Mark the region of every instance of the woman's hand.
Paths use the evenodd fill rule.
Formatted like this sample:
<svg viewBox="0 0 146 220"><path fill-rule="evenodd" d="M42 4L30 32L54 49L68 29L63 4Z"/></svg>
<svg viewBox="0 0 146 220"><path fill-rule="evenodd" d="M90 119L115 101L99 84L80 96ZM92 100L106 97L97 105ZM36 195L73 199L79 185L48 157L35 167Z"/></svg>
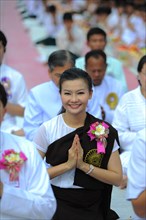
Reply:
<svg viewBox="0 0 146 220"><path fill-rule="evenodd" d="M68 159L67 163L70 169L75 168L77 163L77 145L78 137L79 136L75 135L72 145L68 152Z"/></svg>
<svg viewBox="0 0 146 220"><path fill-rule="evenodd" d="M78 135L77 136L77 166L76 167L80 169L81 169L82 165L84 164L83 159L83 149L80 143L80 141Z"/></svg>

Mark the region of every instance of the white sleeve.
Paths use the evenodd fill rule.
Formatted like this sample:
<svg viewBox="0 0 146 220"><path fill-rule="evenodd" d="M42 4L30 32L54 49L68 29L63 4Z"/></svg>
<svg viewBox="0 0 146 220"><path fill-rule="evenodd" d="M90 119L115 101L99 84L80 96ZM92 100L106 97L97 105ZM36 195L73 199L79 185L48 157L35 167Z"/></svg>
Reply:
<svg viewBox="0 0 146 220"><path fill-rule="evenodd" d="M134 146L133 146L130 160L128 166L128 170L127 174L128 178L127 193L126 197L128 198L126 199L136 199L146 188L146 151L146 147L145 142L146 144L146 136L142 137L144 138L139 138L139 132L137 133L137 137L138 139L134 142ZM146 132L145 134L143 135L146 135Z"/></svg>
<svg viewBox="0 0 146 220"><path fill-rule="evenodd" d="M113 123L112 122L113 127L115 127L118 131L119 136L120 144L122 150L131 150L132 146L133 145L131 145L136 135L136 132L130 131L128 120L129 115L128 117L126 110L126 100L122 98L119 103L115 110L114 114Z"/></svg>
<svg viewBox="0 0 146 220"><path fill-rule="evenodd" d="M33 139L34 144L35 144L37 149L45 153L46 153L47 149L49 145L49 139L48 141L47 137L46 129L43 123L39 128L35 135Z"/></svg>
<svg viewBox="0 0 146 220"><path fill-rule="evenodd" d="M30 91L27 102L26 107L24 113L24 122L23 127L25 134L26 138L32 141L35 134L40 125L43 123L42 112L42 111L38 104L36 103L38 103L34 95L33 96L33 92Z"/></svg>
<svg viewBox="0 0 146 220"><path fill-rule="evenodd" d="M3 193L1 200L1 213L5 215L9 215L13 217L29 219L43 219L51 220L54 213L56 209L56 202L50 183L49 177L47 173L45 165L42 159L35 148L31 148L33 149L29 152L31 153L29 159L27 160L26 167L21 172L20 177L22 174L25 182L25 188L21 187L21 182L20 184L20 188L16 188L11 186L12 185L4 184L4 188Z"/></svg>
<svg viewBox="0 0 146 220"><path fill-rule="evenodd" d="M14 96L13 98L13 102L14 104L18 104L23 107L25 107L27 99L28 92L27 90L26 83L23 76L19 74L15 80L14 85L15 86L13 92Z"/></svg>

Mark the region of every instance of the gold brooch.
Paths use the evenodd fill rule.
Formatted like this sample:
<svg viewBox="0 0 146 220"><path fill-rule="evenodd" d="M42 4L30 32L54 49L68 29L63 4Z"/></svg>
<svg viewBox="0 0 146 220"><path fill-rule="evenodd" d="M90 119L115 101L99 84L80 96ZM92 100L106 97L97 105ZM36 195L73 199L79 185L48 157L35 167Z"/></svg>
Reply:
<svg viewBox="0 0 146 220"><path fill-rule="evenodd" d="M89 164L91 164L97 167L100 167L101 165L102 160L104 155L102 154L97 154L97 149L91 149L86 155L84 161Z"/></svg>
<svg viewBox="0 0 146 220"><path fill-rule="evenodd" d="M110 108L110 109L114 110L116 107L118 103L118 97L116 93L111 93L106 97L106 101Z"/></svg>

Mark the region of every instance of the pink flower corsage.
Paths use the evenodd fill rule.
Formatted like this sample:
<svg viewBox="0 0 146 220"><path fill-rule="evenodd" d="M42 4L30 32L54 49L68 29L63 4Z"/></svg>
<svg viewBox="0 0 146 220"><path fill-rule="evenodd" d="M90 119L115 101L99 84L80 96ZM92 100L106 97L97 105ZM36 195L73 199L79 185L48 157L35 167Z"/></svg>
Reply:
<svg viewBox="0 0 146 220"><path fill-rule="evenodd" d="M108 137L109 131L109 126L104 122L98 123L100 122L96 122L90 125L90 129L87 133L89 136L91 140L91 141L95 139L97 142L97 151L98 155L100 153L105 154L105 150L107 143L106 138Z"/></svg>
<svg viewBox="0 0 146 220"><path fill-rule="evenodd" d="M23 164L27 159L27 158L23 152L18 152L20 153L13 151L15 150L11 149L9 150L5 150L3 154L2 155L2 159L0 161L0 169L5 169L8 173L9 171L9 180L12 181L19 181L19 173Z"/></svg>

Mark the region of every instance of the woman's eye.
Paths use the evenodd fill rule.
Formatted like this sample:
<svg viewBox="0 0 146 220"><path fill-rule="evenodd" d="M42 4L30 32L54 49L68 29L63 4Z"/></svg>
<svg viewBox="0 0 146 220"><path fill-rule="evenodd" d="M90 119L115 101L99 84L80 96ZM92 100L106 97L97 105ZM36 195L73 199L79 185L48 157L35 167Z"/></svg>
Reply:
<svg viewBox="0 0 146 220"><path fill-rule="evenodd" d="M64 95L70 95L70 93L66 92L65 91Z"/></svg>
<svg viewBox="0 0 146 220"><path fill-rule="evenodd" d="M84 94L84 92L80 92L78 93L79 95Z"/></svg>

